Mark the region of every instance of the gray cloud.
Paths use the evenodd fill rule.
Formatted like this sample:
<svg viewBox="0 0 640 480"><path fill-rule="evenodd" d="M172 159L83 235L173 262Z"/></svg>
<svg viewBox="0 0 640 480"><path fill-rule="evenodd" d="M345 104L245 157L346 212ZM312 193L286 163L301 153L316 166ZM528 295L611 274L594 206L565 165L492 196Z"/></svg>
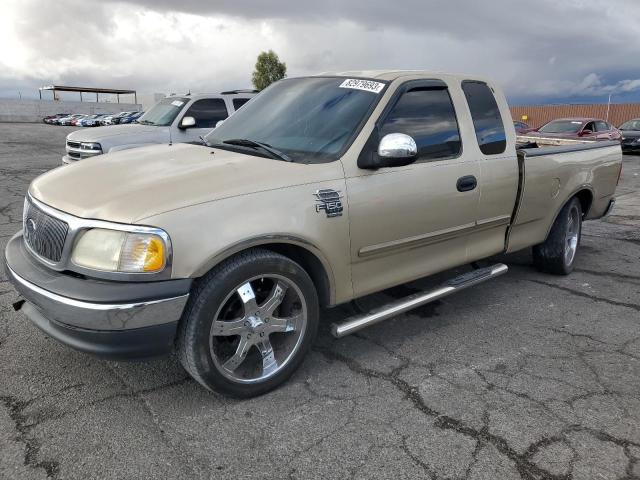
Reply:
<svg viewBox="0 0 640 480"><path fill-rule="evenodd" d="M457 71L482 74L502 81L511 97L548 99L576 96L599 96L612 92L625 93L640 91L640 71L635 60L640 54L640 3L635 0L612 0L606 3L580 0L521 2L510 0L475 1L415 0L390 1L363 0L314 2L287 0L229 2L205 0L135 0L130 2L66 0L8 0L18 21L14 29L32 69L9 64L0 70L0 84L58 81L132 87L148 91L209 90L247 85L255 57L263 49L274 48L287 63L292 76L336 69L367 68L402 68Z"/></svg>

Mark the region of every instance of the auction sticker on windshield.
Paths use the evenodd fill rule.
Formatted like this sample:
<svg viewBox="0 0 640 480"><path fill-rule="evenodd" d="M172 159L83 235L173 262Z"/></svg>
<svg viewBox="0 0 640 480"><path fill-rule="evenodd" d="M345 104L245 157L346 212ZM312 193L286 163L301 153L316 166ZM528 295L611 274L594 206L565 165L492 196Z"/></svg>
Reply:
<svg viewBox="0 0 640 480"><path fill-rule="evenodd" d="M171 104L177 107L181 107L184 103L184 102L177 100L173 101L172 100Z"/></svg>
<svg viewBox="0 0 640 480"><path fill-rule="evenodd" d="M368 80L356 79L347 79L338 87L345 88L354 89L372 92L378 94L384 88L385 84L383 83Z"/></svg>

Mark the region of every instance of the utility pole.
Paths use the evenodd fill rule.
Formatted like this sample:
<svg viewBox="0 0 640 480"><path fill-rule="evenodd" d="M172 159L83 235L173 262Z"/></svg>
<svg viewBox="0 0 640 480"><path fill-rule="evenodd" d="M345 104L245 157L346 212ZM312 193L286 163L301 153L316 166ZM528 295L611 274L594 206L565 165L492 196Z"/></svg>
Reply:
<svg viewBox="0 0 640 480"><path fill-rule="evenodd" d="M607 122L609 121L609 117L611 104L611 100L613 92L613 90L609 93L608 100L606 116L606 120Z"/></svg>

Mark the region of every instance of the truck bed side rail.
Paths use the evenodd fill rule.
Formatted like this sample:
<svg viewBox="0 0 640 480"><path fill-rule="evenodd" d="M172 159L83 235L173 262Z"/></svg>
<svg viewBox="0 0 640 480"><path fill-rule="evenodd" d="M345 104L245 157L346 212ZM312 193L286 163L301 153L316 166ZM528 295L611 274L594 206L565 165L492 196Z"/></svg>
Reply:
<svg viewBox="0 0 640 480"><path fill-rule="evenodd" d="M535 147L520 147L516 149L528 157L532 157L544 155L590 150L620 145L619 141L612 140L610 141L590 141L586 142L574 141L575 143L565 145L551 146L540 146L539 144ZM522 137L518 137L518 141L520 141Z"/></svg>

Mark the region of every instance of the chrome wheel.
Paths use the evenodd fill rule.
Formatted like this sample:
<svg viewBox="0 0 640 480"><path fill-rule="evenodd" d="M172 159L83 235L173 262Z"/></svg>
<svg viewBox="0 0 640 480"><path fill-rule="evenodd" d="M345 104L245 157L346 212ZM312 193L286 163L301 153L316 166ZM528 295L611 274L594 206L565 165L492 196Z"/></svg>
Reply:
<svg viewBox="0 0 640 480"><path fill-rule="evenodd" d="M226 378L239 383L256 383L271 377L284 368L299 349L307 326L307 305L300 289L294 282L283 276L275 274L269 274L251 278L236 287L228 294L215 314L211 327L209 346L211 355L216 367Z"/></svg>
<svg viewBox="0 0 640 480"><path fill-rule="evenodd" d="M564 259L567 266L571 265L575 257L579 240L580 230L580 213L577 207L574 205L569 211L568 217L567 221L568 221L565 238Z"/></svg>

